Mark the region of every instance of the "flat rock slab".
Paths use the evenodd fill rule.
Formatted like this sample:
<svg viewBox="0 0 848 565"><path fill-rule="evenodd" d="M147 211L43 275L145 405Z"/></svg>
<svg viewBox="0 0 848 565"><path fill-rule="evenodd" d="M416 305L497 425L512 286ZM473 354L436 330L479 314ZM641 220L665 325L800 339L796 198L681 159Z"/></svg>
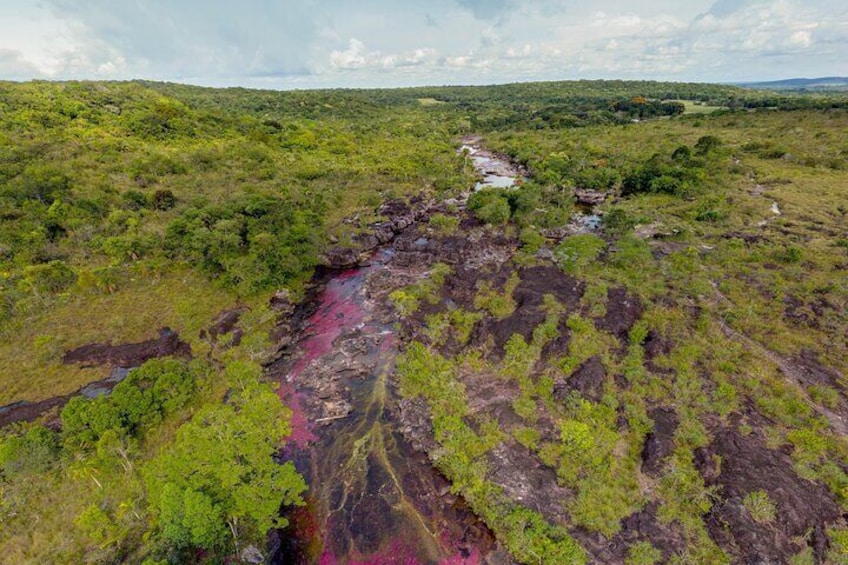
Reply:
<svg viewBox="0 0 848 565"><path fill-rule="evenodd" d="M143 342L117 345L105 344L93 344L85 345L67 352L62 356L62 363L71 364L79 363L87 366L100 365L108 365L127 368L136 367L151 359L170 356L186 358L191 358L191 348L186 342L182 341L177 333L167 328L162 328L159 333L159 338L148 340Z"/></svg>

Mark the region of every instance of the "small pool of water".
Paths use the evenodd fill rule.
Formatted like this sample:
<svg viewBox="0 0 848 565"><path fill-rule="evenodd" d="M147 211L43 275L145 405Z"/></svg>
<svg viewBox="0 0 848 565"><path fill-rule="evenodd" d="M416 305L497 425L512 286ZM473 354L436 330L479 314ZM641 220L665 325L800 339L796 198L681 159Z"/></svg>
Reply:
<svg viewBox="0 0 848 565"><path fill-rule="evenodd" d="M461 146L460 152L466 152L471 159L475 169L483 178L475 184L475 192L486 188L510 188L517 185L519 179L526 180L521 174L510 162L484 150L471 145L466 144Z"/></svg>

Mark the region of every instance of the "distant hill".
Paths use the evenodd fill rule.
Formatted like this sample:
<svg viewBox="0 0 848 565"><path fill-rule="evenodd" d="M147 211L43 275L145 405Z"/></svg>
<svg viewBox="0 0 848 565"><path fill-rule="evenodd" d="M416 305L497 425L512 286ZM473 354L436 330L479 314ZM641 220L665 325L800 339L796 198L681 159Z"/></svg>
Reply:
<svg viewBox="0 0 848 565"><path fill-rule="evenodd" d="M794 78L774 81L742 83L737 83L738 86L743 86L749 88L769 90L789 90L812 91L844 91L848 90L848 77L823 77L819 78Z"/></svg>

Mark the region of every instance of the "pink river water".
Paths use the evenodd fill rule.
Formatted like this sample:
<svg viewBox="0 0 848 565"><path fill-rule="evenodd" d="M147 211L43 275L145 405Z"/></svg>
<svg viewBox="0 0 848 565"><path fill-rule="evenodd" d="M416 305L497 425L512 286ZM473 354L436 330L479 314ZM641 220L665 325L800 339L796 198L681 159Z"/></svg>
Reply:
<svg viewBox="0 0 848 565"><path fill-rule="evenodd" d="M465 544L463 552L455 536L462 526L435 532L429 528L439 528L459 514L445 507L443 517L434 521L431 508L422 513L416 499L417 488L407 493L407 484L431 484L436 473L422 457L420 463L408 453L385 412L385 395L392 389L385 384L397 353L397 342L390 328L373 321L368 310L372 306L365 300L363 289L369 274L384 267L388 253L376 254L368 266L341 272L329 280L317 299L319 306L307 321L307 334L298 344L299 356L294 359L280 388L280 396L293 411L293 432L290 440L296 461L311 461L302 467L310 486L306 507L297 510L291 518L293 533L297 539L298 555L283 556L281 563L317 563L321 565L353 564L360 565L471 565L479 563L479 553ZM297 390L298 378L310 364L335 351L338 341L353 332L363 335L379 335L374 374L362 382L352 383L352 412L348 417L326 428L309 422ZM364 444L370 447L367 455L356 461L353 454Z"/></svg>

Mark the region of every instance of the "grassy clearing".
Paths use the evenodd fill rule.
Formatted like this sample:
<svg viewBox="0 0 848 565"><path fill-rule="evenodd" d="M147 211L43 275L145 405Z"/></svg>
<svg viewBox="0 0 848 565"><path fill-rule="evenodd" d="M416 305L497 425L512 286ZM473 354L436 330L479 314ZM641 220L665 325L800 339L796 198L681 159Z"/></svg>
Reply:
<svg viewBox="0 0 848 565"><path fill-rule="evenodd" d="M126 343L156 338L160 327L169 327L178 332L183 339L191 344L196 355L204 355L206 347L199 338L200 330L209 325L216 315L237 302L235 295L211 283L200 274L186 270L159 275L140 276L112 295L96 292L74 294L52 306L49 311L37 314L8 329L0 348L0 374L9 376L0 389L0 405L23 399L34 401L73 392L88 383L108 375L107 367L86 368L63 365L60 359L64 351L92 342Z"/></svg>
<svg viewBox="0 0 848 565"><path fill-rule="evenodd" d="M672 102L679 102L685 105L684 115L695 114L710 114L719 110L727 109L723 106L714 106L707 103L690 101L691 100L672 100Z"/></svg>

